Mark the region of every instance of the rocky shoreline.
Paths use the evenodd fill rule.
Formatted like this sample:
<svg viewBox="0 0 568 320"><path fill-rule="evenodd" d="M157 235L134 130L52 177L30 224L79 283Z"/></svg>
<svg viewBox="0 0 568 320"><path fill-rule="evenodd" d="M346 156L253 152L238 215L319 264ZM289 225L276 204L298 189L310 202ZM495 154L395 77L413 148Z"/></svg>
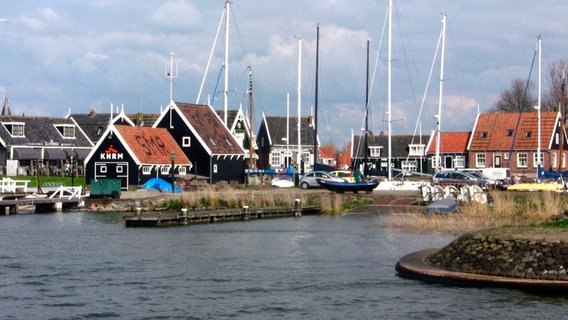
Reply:
<svg viewBox="0 0 568 320"><path fill-rule="evenodd" d="M445 247L426 258L425 262L436 268L456 272L526 279L543 280L559 280L568 281L568 275L566 269L568 265L568 230L557 228L531 227L510 227L478 231L466 234L460 237Z"/></svg>

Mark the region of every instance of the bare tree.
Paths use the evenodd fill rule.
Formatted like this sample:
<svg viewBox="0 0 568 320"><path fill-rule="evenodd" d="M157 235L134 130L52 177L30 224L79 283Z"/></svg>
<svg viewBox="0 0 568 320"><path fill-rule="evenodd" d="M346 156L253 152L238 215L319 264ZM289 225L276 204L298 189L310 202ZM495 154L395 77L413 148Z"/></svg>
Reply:
<svg viewBox="0 0 568 320"><path fill-rule="evenodd" d="M532 83L529 83L529 90L526 91L527 81L520 78L516 78L511 83L511 88L503 91L500 96L499 100L495 104L488 112L518 112L522 110L524 112L530 112L535 111L534 107L537 102L536 98L531 93Z"/></svg>
<svg viewBox="0 0 568 320"><path fill-rule="evenodd" d="M565 76L568 63L565 59L561 59L550 63L548 67L548 74L547 79L549 83L549 88L542 96L542 111L562 111L560 108L562 104L563 99L562 98L565 93L563 90L563 85L565 81ZM566 106L564 106L564 112L566 112Z"/></svg>

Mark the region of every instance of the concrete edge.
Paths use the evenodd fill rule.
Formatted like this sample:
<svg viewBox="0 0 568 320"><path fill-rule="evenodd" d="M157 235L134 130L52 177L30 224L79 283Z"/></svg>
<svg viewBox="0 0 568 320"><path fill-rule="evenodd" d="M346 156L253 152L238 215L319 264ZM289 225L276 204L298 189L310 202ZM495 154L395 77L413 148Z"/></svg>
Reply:
<svg viewBox="0 0 568 320"><path fill-rule="evenodd" d="M542 293L564 294L568 294L568 281L527 279L475 274L449 271L433 267L426 263L424 259L440 250L431 248L415 252L405 256L399 260L395 267L398 275L405 278L456 285L486 287L501 287L518 289L528 291L534 291Z"/></svg>

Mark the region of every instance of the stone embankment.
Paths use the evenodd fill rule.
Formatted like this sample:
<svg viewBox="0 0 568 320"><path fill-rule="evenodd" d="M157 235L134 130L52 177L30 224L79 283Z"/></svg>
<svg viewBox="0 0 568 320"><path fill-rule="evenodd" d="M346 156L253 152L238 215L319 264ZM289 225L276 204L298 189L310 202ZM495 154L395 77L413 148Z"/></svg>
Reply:
<svg viewBox="0 0 568 320"><path fill-rule="evenodd" d="M466 234L457 239L450 244L426 259L427 263L434 267L450 271L527 279L550 280L568 280L568 275L566 269L568 265L568 231L563 229L556 229L532 227L528 228L503 228L487 230Z"/></svg>

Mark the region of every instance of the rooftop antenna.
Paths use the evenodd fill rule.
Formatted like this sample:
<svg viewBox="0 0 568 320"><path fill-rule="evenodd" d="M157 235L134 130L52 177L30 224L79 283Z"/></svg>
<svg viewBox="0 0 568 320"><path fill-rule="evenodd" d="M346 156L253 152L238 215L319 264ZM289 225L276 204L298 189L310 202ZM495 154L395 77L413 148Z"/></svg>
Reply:
<svg viewBox="0 0 568 320"><path fill-rule="evenodd" d="M173 60L175 53L173 52L169 52L170 58L170 65L168 70L168 66L166 66L165 75L166 78L169 79L170 83L170 106L173 102L173 79L177 79L178 77L178 67L176 62L175 71L174 68L174 64Z"/></svg>

